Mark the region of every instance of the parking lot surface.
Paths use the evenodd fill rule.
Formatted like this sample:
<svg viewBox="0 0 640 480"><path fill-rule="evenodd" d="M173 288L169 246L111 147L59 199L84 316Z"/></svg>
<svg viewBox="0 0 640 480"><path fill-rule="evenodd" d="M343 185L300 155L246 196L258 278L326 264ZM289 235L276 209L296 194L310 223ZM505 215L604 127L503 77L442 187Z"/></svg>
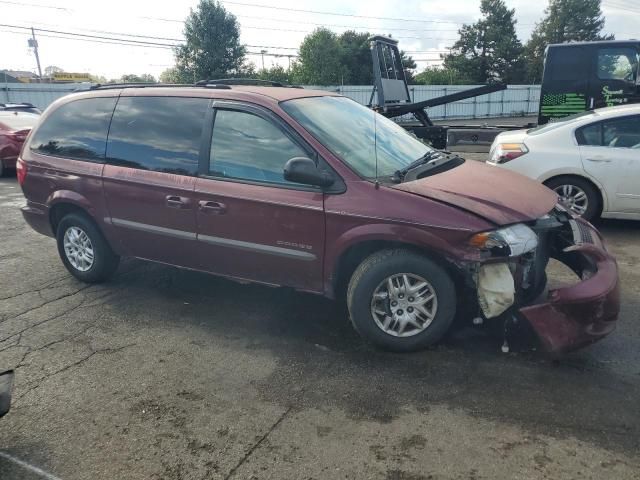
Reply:
<svg viewBox="0 0 640 480"><path fill-rule="evenodd" d="M24 201L15 177L0 179L0 369L17 368L12 412L0 420L0 478L121 479L374 479L405 480L436 479L638 479L640 470L640 222L604 222L600 226L622 269L622 310L618 330L597 345L554 361L526 345L516 352L501 354L502 338L489 329L458 329L442 345L424 352L400 355L378 351L363 343L351 327L342 306L319 297L259 286L242 285L204 274L133 260L124 261L112 282L94 286L83 285L69 275L58 258L54 240L36 234L23 222L18 208ZM39 474L12 459L42 470Z"/></svg>

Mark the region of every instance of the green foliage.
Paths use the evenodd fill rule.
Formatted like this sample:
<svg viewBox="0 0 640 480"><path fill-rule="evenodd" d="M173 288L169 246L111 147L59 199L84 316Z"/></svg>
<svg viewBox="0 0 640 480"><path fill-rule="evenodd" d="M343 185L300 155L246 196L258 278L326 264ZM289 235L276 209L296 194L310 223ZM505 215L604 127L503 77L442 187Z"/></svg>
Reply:
<svg viewBox="0 0 640 480"><path fill-rule="evenodd" d="M515 10L507 8L504 0L481 0L480 8L482 17L479 21L471 25L464 25L459 31L460 38L454 45L450 54L446 56L444 62L445 68L458 72L462 81L473 83L487 83L498 81L509 83L520 83L524 77L523 47L515 32Z"/></svg>
<svg viewBox="0 0 640 480"><path fill-rule="evenodd" d="M138 75L134 74L125 74L120 77L117 81L119 83L157 83L155 78L153 75L147 74Z"/></svg>
<svg viewBox="0 0 640 480"><path fill-rule="evenodd" d="M167 83L171 84L178 83L182 83L182 79L180 73L176 67L172 67L165 70L160 74L159 79L160 83Z"/></svg>
<svg viewBox="0 0 640 480"><path fill-rule="evenodd" d="M433 85L453 85L468 84L470 82L462 77L459 72L451 68L437 67L428 67L424 70L415 76L414 81L415 84Z"/></svg>
<svg viewBox="0 0 640 480"><path fill-rule="evenodd" d="M341 64L341 52L342 48L335 33L325 28L318 28L305 37L299 49L299 59L292 68L292 73L296 83L319 85L342 84L347 70L346 66Z"/></svg>
<svg viewBox="0 0 640 480"><path fill-rule="evenodd" d="M246 50L244 46L240 44L240 36L239 25L235 16L227 11L217 0L201 0L195 10L191 9L190 13L185 22L184 30L185 44L176 48L176 65L178 77L181 81L189 83L202 79L222 78L232 76L238 76L244 68Z"/></svg>
<svg viewBox="0 0 640 480"><path fill-rule="evenodd" d="M601 35L605 21L602 15L601 6L601 0L551 0L545 11L545 16L539 24L537 24L527 45L525 53L527 62L527 80L532 83L539 83L542 78L544 53L547 44L562 43L572 41L589 41L614 39L613 35Z"/></svg>
<svg viewBox="0 0 640 480"><path fill-rule="evenodd" d="M256 75L247 75L250 76L255 76L255 78L263 80L270 80L279 82L292 83L291 79L292 80L290 72L282 66L278 65L273 65L272 67L261 69L254 74Z"/></svg>
<svg viewBox="0 0 640 480"><path fill-rule="evenodd" d="M345 31L340 36L325 28L318 28L304 39L299 50L299 59L292 67L292 78L295 83L318 85L333 85L337 84L360 85L370 85L373 81L373 70L369 39L372 34L365 32ZM416 62L402 51L401 56L408 82L412 80Z"/></svg>

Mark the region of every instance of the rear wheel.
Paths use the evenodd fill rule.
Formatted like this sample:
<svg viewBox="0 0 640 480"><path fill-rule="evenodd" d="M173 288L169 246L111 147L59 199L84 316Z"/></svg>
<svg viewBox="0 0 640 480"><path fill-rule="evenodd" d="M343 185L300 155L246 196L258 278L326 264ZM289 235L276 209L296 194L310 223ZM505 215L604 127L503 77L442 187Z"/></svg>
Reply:
<svg viewBox="0 0 640 480"><path fill-rule="evenodd" d="M65 216L58 225L57 232L58 251L63 263L70 273L83 282L92 283L98 283L106 280L113 275L119 265L119 257L111 249L103 235L92 221L83 215L73 213Z"/></svg>
<svg viewBox="0 0 640 480"><path fill-rule="evenodd" d="M364 260L354 273L348 287L347 300L351 321L358 332L366 339L378 346L388 350L403 352L419 350L433 344L442 338L452 323L456 309L456 297L454 284L447 272L443 268L424 256L405 250L384 250L376 253Z"/></svg>
<svg viewBox="0 0 640 480"><path fill-rule="evenodd" d="M556 192L560 198L560 203L576 215L581 217L589 221L594 220L600 213L600 197L596 188L588 181L578 177L568 176L554 178L546 182L545 185Z"/></svg>

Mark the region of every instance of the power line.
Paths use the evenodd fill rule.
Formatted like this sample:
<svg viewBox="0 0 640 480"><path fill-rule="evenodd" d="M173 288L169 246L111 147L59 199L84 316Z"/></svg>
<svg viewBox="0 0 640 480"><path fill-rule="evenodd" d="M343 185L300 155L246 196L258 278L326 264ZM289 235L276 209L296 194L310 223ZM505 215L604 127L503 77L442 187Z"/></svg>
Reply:
<svg viewBox="0 0 640 480"><path fill-rule="evenodd" d="M307 13L336 16L357 18L361 18L381 20L402 21L407 22L430 23L446 23L459 25L460 22L441 20L434 20L414 19L387 17L381 17L350 14L334 12L299 9L287 7L270 6L268 5L240 2L228 0L221 0L222 3L234 5L271 9L285 11Z"/></svg>
<svg viewBox="0 0 640 480"><path fill-rule="evenodd" d="M40 8L52 9L64 11L68 11L68 9L63 7L51 6L47 5L35 4L20 2L10 1L4 0L0 0L0 3L5 4L21 6L28 6Z"/></svg>

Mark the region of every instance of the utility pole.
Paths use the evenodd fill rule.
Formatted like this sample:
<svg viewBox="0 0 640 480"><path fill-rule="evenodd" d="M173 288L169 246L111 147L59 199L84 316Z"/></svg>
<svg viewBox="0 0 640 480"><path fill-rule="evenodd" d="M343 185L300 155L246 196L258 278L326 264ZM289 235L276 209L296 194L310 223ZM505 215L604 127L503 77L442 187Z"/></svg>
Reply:
<svg viewBox="0 0 640 480"><path fill-rule="evenodd" d="M38 44L35 35L34 28L32 27L31 26L32 38L28 40L28 42L29 46L33 48L37 64L39 79L40 82L42 82L42 73L39 56L38 48Z"/></svg>
<svg viewBox="0 0 640 480"><path fill-rule="evenodd" d="M262 63L262 70L266 69L265 68L264 61L264 54L267 53L267 50L261 50L260 53L261 53Z"/></svg>

